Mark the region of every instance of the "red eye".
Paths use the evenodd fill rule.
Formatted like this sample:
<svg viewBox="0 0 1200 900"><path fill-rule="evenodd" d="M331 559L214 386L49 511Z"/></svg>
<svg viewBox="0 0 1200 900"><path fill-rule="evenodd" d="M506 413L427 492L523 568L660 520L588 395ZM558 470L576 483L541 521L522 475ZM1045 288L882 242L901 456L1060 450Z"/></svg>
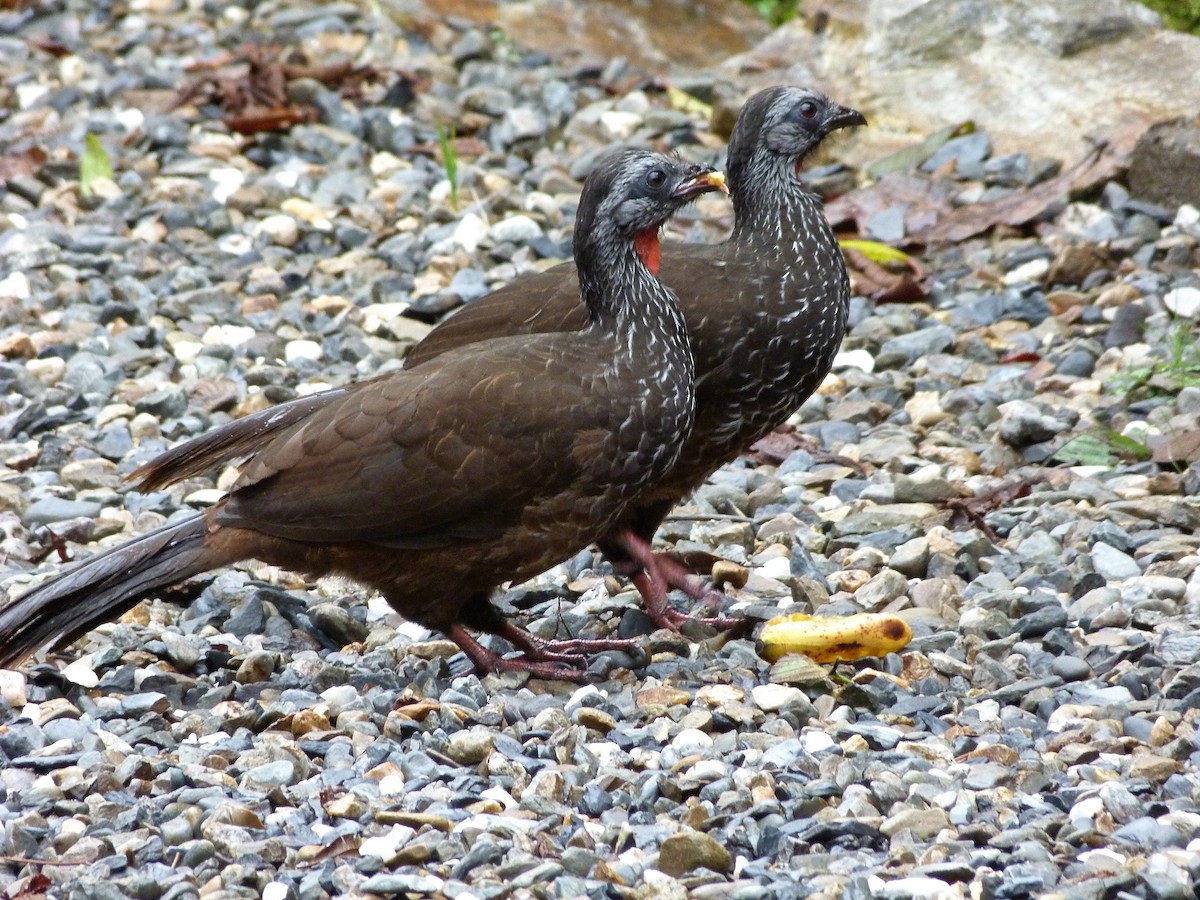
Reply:
<svg viewBox="0 0 1200 900"><path fill-rule="evenodd" d="M812 119L818 114L818 104L811 100L806 100L798 105L798 111L801 117L805 119Z"/></svg>

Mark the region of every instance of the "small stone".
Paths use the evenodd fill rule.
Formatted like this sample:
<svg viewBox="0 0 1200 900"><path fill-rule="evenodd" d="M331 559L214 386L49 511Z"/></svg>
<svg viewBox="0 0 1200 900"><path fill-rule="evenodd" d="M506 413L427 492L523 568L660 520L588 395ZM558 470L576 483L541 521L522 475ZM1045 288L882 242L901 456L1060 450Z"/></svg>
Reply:
<svg viewBox="0 0 1200 900"><path fill-rule="evenodd" d="M751 691L752 698L757 706L765 712L777 712L790 704L797 702L804 696L802 691L798 688L782 684L773 684L768 684L755 686Z"/></svg>
<svg viewBox="0 0 1200 900"><path fill-rule="evenodd" d="M1091 549L1092 563L1097 573L1109 581L1120 581L1141 575L1141 569L1137 562L1129 555L1105 543L1096 543Z"/></svg>
<svg viewBox="0 0 1200 900"><path fill-rule="evenodd" d="M919 809L913 808L903 810L887 818L880 826L880 831L886 836L891 837L903 831L909 831L917 841L926 841L933 839L941 830L951 827L950 819L946 812L937 808Z"/></svg>
<svg viewBox="0 0 1200 900"><path fill-rule="evenodd" d="M241 778L239 783L241 787L252 790L267 792L274 788L294 784L297 779L297 772L295 764L288 760L279 760L260 765L247 770Z"/></svg>
<svg viewBox="0 0 1200 900"><path fill-rule="evenodd" d="M496 243L508 242L517 243L528 243L542 236L541 227L529 216L517 214L501 220L491 227L487 236Z"/></svg>
<svg viewBox="0 0 1200 900"><path fill-rule="evenodd" d="M670 836L663 841L659 850L658 870L677 878L698 868L706 868L719 873L729 872L732 867L732 856L724 845L708 834L690 829L686 829Z"/></svg>
<svg viewBox="0 0 1200 900"><path fill-rule="evenodd" d="M483 761L492 751L495 740L494 735L489 732L472 730L457 732L451 736L446 752L454 760L465 765L476 765Z"/></svg>
<svg viewBox="0 0 1200 900"><path fill-rule="evenodd" d="M26 683L25 678L20 672L4 669L0 669L0 699L11 708L19 710L26 705L27 699Z"/></svg>
<svg viewBox="0 0 1200 900"><path fill-rule="evenodd" d="M312 709L303 709L296 712L291 721L291 731L294 736L301 737L312 732L321 732L330 730L331 724L329 720L324 714Z"/></svg>
<svg viewBox="0 0 1200 900"><path fill-rule="evenodd" d="M1180 763L1176 760L1148 753L1133 756L1129 769L1129 779L1144 779L1159 784L1180 771Z"/></svg>
<svg viewBox="0 0 1200 900"><path fill-rule="evenodd" d="M1158 653L1168 665L1185 666L1200 663L1200 633L1192 631L1178 631L1164 635L1159 642Z"/></svg>
<svg viewBox="0 0 1200 900"><path fill-rule="evenodd" d="M314 626L327 636L339 647L366 641L370 631L367 625L357 619L350 611L338 604L332 603L320 603L310 608L310 613Z"/></svg>
<svg viewBox="0 0 1200 900"><path fill-rule="evenodd" d="M906 595L908 590L908 581L904 575L890 568L886 568L876 574L864 585L855 592L855 600L869 612L877 612L882 610L895 600Z"/></svg>
<svg viewBox="0 0 1200 900"><path fill-rule="evenodd" d="M338 818L356 820L366 813L368 808L361 798L352 792L348 792L327 802L324 807L326 813L332 818Z"/></svg>
<svg viewBox="0 0 1200 900"><path fill-rule="evenodd" d="M301 235L299 224L292 216L282 213L276 213L268 216L258 222L252 232L257 236L261 236L278 245L286 247L293 247L299 242Z"/></svg>
<svg viewBox="0 0 1200 900"><path fill-rule="evenodd" d="M1163 304L1169 311L1178 316L1190 319L1200 318L1200 288L1188 286L1179 288L1166 292L1163 296Z"/></svg>
<svg viewBox="0 0 1200 900"><path fill-rule="evenodd" d="M364 892L392 897L409 895L432 896L440 893L445 883L444 879L431 875L396 873L379 873L368 878L359 885L358 889Z"/></svg>
<svg viewBox="0 0 1200 900"><path fill-rule="evenodd" d="M275 654L264 651L253 651L244 658L239 666L235 675L235 681L244 684L263 682L270 678L275 669Z"/></svg>
<svg viewBox="0 0 1200 900"><path fill-rule="evenodd" d="M578 724L606 735L618 726L616 719L607 713L593 707L581 706L572 713L572 717Z"/></svg>
<svg viewBox="0 0 1200 900"><path fill-rule="evenodd" d="M1061 678L1066 682L1082 681L1092 677L1092 669L1085 660L1072 656L1062 656L1053 658L1050 668L1051 673Z"/></svg>

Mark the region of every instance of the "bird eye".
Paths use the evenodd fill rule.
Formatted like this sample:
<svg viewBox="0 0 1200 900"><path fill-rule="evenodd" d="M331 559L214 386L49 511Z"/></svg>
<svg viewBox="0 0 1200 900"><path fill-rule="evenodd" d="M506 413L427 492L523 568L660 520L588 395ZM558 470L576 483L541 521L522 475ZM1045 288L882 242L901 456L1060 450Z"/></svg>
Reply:
<svg viewBox="0 0 1200 900"><path fill-rule="evenodd" d="M665 184L667 176L662 169L656 168L649 171L645 177L645 181L648 187L655 190L659 189Z"/></svg>
<svg viewBox="0 0 1200 900"><path fill-rule="evenodd" d="M799 104L797 108L800 116L805 119L813 119L818 113L818 104L812 100L805 100Z"/></svg>

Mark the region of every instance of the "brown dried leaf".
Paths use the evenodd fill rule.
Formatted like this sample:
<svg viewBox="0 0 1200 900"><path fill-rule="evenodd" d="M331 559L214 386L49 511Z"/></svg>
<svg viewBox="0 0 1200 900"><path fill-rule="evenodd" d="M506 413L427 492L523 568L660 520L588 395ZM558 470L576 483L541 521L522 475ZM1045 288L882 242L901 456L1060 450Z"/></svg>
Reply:
<svg viewBox="0 0 1200 900"><path fill-rule="evenodd" d="M40 872L39 872L30 878L28 882L13 896L12 900L42 900L48 896L48 891L53 885L52 879Z"/></svg>
<svg viewBox="0 0 1200 900"><path fill-rule="evenodd" d="M71 49L62 43L45 34L41 34L28 37L27 42L30 47L41 51L55 58L60 58L71 54Z"/></svg>
<svg viewBox="0 0 1200 900"><path fill-rule="evenodd" d="M854 248L844 251L849 267L853 291L878 303L890 302L901 303L916 302L926 297L928 293L926 280L919 266L910 258L910 271L894 271L881 265Z"/></svg>
<svg viewBox="0 0 1200 900"><path fill-rule="evenodd" d="M951 512L948 526L957 530L964 530L975 526L994 542L1000 539L984 520L984 516L988 513L1029 495L1031 488L1032 480L1022 479L1001 484L981 494L967 498L952 498L942 501L942 506Z"/></svg>
<svg viewBox="0 0 1200 900"><path fill-rule="evenodd" d="M226 117L223 121L230 130L239 134L252 134L275 131L283 131L297 124L315 121L317 117L316 111L310 108L290 106L286 107L262 108L250 108L245 113Z"/></svg>
<svg viewBox="0 0 1200 900"><path fill-rule="evenodd" d="M785 424L780 426L750 446L750 455L758 464L779 465L795 450L802 449L808 451L816 462L845 466L861 473L865 471L862 464L845 456L829 453L820 449L817 439L796 430L794 426Z"/></svg>
<svg viewBox="0 0 1200 900"><path fill-rule="evenodd" d="M0 181L6 181L18 177L35 173L46 162L47 156L46 152L40 147L31 147L23 151L0 156Z"/></svg>
<svg viewBox="0 0 1200 900"><path fill-rule="evenodd" d="M927 177L911 173L899 173L887 176L872 184L847 193L825 204L826 216L835 227L852 226L859 234L867 234L867 224L875 215L897 206L905 208L905 233L912 233L925 229L952 210L951 198L957 186L949 181L934 181Z"/></svg>
<svg viewBox="0 0 1200 900"><path fill-rule="evenodd" d="M1073 185L1092 176L1091 170L1108 164L1105 146L1098 146L1074 166L1054 178L990 203L969 205L957 208L923 230L910 232L909 238L919 243L946 242L954 243L964 240L998 225L1022 226L1041 218L1053 207L1067 198Z"/></svg>

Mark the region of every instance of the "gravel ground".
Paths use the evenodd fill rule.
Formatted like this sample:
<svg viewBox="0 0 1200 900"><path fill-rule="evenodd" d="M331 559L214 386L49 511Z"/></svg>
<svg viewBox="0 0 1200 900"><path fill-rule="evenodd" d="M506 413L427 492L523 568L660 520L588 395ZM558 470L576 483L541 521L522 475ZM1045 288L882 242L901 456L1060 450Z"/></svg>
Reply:
<svg viewBox="0 0 1200 900"><path fill-rule="evenodd" d="M646 636L652 663L631 672L615 654L595 660L598 683L586 687L470 674L454 646L409 625L352 586L250 565L190 584L191 605L150 602L68 650L0 675L0 887L8 897L133 898L516 897L1193 898L1200 883L1200 502L1200 472L1185 444L1200 430L1200 362L1193 357L1200 304L1200 212L1140 205L1115 181L1027 233L1008 230L924 255L929 297L906 305L853 300L850 331L834 373L795 418L795 430L718 473L663 528L662 542L750 567L745 588L728 588L730 608L766 618L780 611L897 611L916 633L905 652L829 669L762 662L752 641L649 632L638 598L589 551L501 600L537 633ZM0 13L0 529L6 590L15 593L94 541L117 540L219 496L221 473L148 496L121 491L122 477L161 449L240 414L391 367L442 312L565 255L580 175L613 142L654 143L710 160L722 140L621 64L573 72L467 24L381 21L349 3L234 6L189 13L167 0L135 1L124 14L66 1ZM252 38L369 69L359 75L290 70L289 97L317 115L278 134L232 135L213 104L262 86L215 67ZM973 142L957 146L963 200L991 197L1048 174L1038 160L989 157ZM731 215L724 200L707 198L674 228L679 237L716 240ZM85 134L98 135L116 174L81 198L77 181ZM438 123L455 121L460 144L457 209L436 152ZM1137 460L1139 447L1176 439L1178 463ZM302 60L266 50L257 59L269 77ZM695 77L683 85L706 99L729 89ZM184 86L194 101L170 108Z"/></svg>

